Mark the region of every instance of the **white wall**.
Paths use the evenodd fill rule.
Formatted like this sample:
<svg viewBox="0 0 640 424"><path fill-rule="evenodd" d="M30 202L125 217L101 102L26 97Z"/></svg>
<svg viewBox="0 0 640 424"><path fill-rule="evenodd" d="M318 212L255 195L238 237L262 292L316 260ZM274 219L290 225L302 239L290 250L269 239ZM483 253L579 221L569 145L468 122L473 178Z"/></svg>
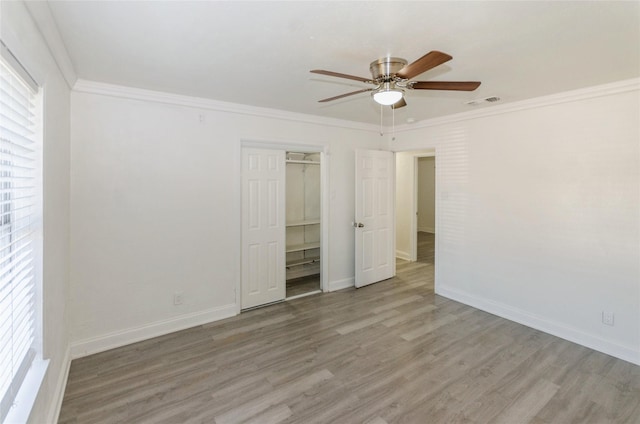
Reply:
<svg viewBox="0 0 640 424"><path fill-rule="evenodd" d="M303 143L328 146L330 207L329 224L329 280L332 288L353 284L354 268L353 230L350 225L354 214L354 151L355 147L378 148L386 145L386 140L376 135L376 129L362 130L240 113L233 113L186 105L199 100L156 93L146 97L144 91L81 82L72 95L71 234L71 312L73 355L77 356L236 313L236 289L240 279L240 156L242 140L263 140L278 143ZM174 306L172 300L175 291L184 293L184 305ZM202 105L219 105L205 100Z"/></svg>
<svg viewBox="0 0 640 424"><path fill-rule="evenodd" d="M44 358L50 360L48 369L29 420L33 423L46 423L54 420L61 402L69 364L68 347L66 298L69 275L69 205L70 99L70 90L29 12L22 2L3 2L1 4L1 38L42 86L44 94L44 175L44 210L43 323L43 344Z"/></svg>
<svg viewBox="0 0 640 424"><path fill-rule="evenodd" d="M640 96L638 79L485 110L477 113L435 120L418 128L406 127L396 131L395 150L435 147L438 183L436 290L440 294L478 307L625 359L640 364ZM602 325L602 310L615 312L615 326Z"/></svg>
<svg viewBox="0 0 640 424"><path fill-rule="evenodd" d="M435 232L435 157L424 157L418 159L418 188L417 192L418 214L418 231L433 233Z"/></svg>

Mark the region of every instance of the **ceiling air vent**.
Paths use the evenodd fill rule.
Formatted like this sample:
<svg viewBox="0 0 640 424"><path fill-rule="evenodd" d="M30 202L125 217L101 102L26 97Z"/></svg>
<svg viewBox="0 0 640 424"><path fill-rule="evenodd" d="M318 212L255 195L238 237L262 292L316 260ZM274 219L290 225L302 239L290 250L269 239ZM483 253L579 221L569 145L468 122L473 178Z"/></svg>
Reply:
<svg viewBox="0 0 640 424"><path fill-rule="evenodd" d="M486 103L493 103L497 102L501 99L500 98L496 96L490 96L492 97L488 97L480 99L477 99L464 103L471 106L475 106L480 105Z"/></svg>

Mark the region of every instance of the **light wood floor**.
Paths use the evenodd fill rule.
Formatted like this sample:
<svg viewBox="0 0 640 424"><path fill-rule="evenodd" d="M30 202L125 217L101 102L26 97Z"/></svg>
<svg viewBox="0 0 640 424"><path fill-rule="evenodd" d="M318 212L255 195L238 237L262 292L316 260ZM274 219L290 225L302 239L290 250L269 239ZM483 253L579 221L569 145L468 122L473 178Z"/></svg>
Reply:
<svg viewBox="0 0 640 424"><path fill-rule="evenodd" d="M433 265L434 263L435 240L435 235L431 233L423 232L418 232L417 249L418 247L417 256L417 261Z"/></svg>
<svg viewBox="0 0 640 424"><path fill-rule="evenodd" d="M368 287L312 296L243 313L235 317L73 361L59 423L366 423L373 424L396 423L640 423L640 367L631 364L435 295L432 288L433 260L428 254L416 263L398 262L397 277ZM433 249L433 235L422 235L422 248Z"/></svg>
<svg viewBox="0 0 640 424"><path fill-rule="evenodd" d="M320 290L321 289L320 274L316 274L310 276L302 277L289 280L286 281L286 297L291 297Z"/></svg>

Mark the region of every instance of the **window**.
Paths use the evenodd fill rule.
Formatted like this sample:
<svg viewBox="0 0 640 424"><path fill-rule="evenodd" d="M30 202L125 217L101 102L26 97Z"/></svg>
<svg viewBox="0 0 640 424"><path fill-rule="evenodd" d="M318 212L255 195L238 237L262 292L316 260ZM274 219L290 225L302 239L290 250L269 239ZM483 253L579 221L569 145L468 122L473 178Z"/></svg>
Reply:
<svg viewBox="0 0 640 424"><path fill-rule="evenodd" d="M0 422L4 421L11 410L34 360L41 357L40 308L42 248L41 237L42 232L41 193L42 184L41 171L41 135L39 122L41 114L40 98L37 87L23 69L18 69L19 64L2 42L2 59L12 58L15 64L7 60L0 60L0 403Z"/></svg>

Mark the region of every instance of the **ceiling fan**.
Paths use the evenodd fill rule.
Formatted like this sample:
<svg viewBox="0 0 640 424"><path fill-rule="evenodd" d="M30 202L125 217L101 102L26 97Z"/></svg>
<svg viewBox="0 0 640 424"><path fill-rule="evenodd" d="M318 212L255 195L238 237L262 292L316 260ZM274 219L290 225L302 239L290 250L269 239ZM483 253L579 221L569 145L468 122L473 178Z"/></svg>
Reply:
<svg viewBox="0 0 640 424"><path fill-rule="evenodd" d="M473 91L482 83L474 81L457 82L445 81L411 81L411 79L423 73L452 59L451 55L438 51L431 51L409 65L405 59L392 57L382 58L372 62L369 67L373 78L366 78L323 70L310 70L311 73L349 79L375 85L375 87L363 89L320 100L318 102L327 102L365 92L372 92L373 99L380 104L390 106L395 109L406 106L404 95L405 90L440 90Z"/></svg>

